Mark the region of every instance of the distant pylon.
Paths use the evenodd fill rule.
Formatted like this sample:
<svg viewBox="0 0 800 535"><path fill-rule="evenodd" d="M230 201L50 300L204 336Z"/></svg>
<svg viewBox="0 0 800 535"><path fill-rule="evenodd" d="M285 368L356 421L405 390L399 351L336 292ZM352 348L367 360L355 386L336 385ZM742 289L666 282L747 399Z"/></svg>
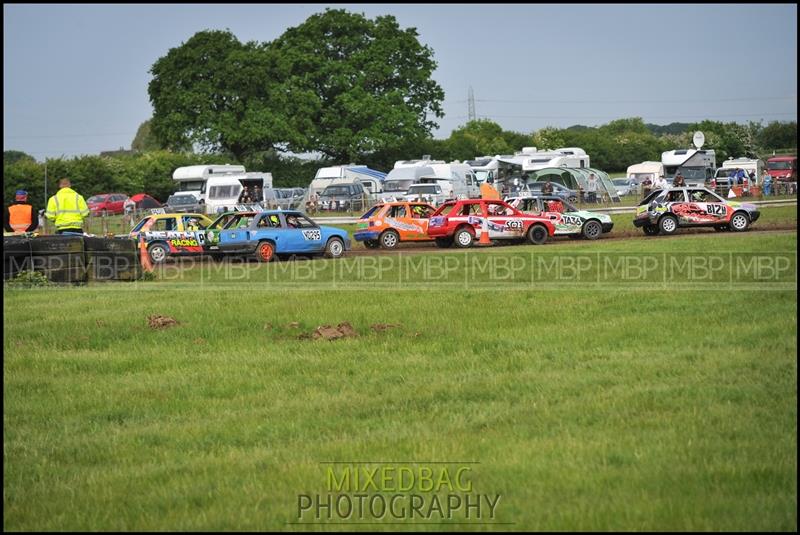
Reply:
<svg viewBox="0 0 800 535"><path fill-rule="evenodd" d="M469 85L468 100L468 120L471 121L477 120L476 119L475 102L473 89Z"/></svg>

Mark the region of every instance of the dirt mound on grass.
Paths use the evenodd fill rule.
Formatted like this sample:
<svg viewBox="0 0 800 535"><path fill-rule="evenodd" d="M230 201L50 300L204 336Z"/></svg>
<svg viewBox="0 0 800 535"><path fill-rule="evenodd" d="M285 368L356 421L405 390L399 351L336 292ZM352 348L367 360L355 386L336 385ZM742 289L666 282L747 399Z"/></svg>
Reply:
<svg viewBox="0 0 800 535"><path fill-rule="evenodd" d="M318 339L322 338L328 340L333 340L348 337L357 337L358 334L349 322L341 322L338 326L334 327L327 325L320 326L312 333L311 337L314 339Z"/></svg>
<svg viewBox="0 0 800 535"><path fill-rule="evenodd" d="M149 327L156 329L162 329L167 328L178 325L179 323L177 320L171 317L162 315L151 315L147 317Z"/></svg>

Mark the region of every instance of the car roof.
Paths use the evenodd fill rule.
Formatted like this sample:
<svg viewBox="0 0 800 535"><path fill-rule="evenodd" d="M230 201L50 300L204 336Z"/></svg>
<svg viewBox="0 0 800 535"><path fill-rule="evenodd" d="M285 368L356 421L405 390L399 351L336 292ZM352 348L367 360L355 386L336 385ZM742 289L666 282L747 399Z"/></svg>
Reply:
<svg viewBox="0 0 800 535"><path fill-rule="evenodd" d="M163 214L151 214L149 217L157 219L188 216L204 218L209 219L207 215L198 213L165 213Z"/></svg>

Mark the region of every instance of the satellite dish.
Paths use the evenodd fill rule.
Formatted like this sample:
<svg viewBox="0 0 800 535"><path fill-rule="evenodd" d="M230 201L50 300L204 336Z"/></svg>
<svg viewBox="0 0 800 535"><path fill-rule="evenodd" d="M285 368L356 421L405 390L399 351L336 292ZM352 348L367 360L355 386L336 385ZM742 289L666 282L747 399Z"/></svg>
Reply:
<svg viewBox="0 0 800 535"><path fill-rule="evenodd" d="M705 139L704 134L700 131L696 131L693 137L693 143L697 149L699 149L703 146Z"/></svg>

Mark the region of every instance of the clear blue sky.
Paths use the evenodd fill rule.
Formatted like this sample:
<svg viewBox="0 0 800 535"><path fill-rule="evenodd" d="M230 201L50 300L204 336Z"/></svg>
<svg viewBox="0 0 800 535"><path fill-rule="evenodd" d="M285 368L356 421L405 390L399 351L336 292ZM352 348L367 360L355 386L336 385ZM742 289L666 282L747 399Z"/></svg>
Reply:
<svg viewBox="0 0 800 535"><path fill-rule="evenodd" d="M662 124L708 118L722 121L797 120L797 5L549 5L489 4L468 5L350 4L255 5L4 5L4 150L22 150L38 158L90 154L129 146L139 125L153 113L147 93L150 66L161 56L203 29L229 29L241 40L271 41L312 14L333 6L368 15L393 14L403 28L416 27L421 42L433 48L438 67L433 76L445 91L444 116L434 137L443 138L467 120L469 85L474 89L477 116L493 119L506 129L529 133L545 126L598 125L619 117L642 116L646 122Z"/></svg>

